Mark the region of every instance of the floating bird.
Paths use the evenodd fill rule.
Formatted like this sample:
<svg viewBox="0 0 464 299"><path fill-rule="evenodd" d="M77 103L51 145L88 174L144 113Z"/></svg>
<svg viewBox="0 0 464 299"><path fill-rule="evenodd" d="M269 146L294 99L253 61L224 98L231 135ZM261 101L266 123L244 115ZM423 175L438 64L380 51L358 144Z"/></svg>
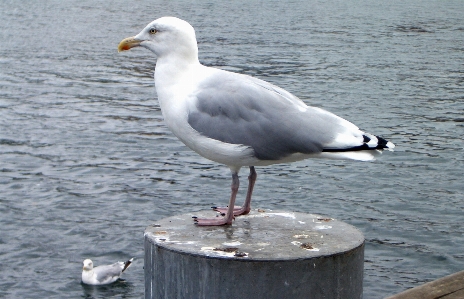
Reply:
<svg viewBox="0 0 464 299"><path fill-rule="evenodd" d="M303 101L285 90L262 80L249 76L202 65L198 59L198 49L194 28L187 22L174 17L162 17L150 23L137 35L122 40L117 48L119 52L140 46L148 49L158 56L154 76L158 99L165 122L172 132L188 147L207 159L227 165L230 169L232 174L231 196L227 207L212 207L224 216L211 219L193 217L196 225L230 225L235 216L249 213L251 206L251 198L257 175L254 166L265 166L278 163L287 163L309 158L334 158L366 161L374 159L374 155L384 149L393 149L394 144L384 139L362 131L350 122L322 109L306 105ZM244 165L250 168L248 191L243 206L235 206L235 200L239 185L238 172Z"/></svg>
<svg viewBox="0 0 464 299"><path fill-rule="evenodd" d="M117 262L113 264L109 265L104 265L93 267L93 262L89 259L84 260L83 263L82 282L86 284L93 285L103 285L112 283L118 280L121 276L124 271L132 264L133 258L125 262Z"/></svg>

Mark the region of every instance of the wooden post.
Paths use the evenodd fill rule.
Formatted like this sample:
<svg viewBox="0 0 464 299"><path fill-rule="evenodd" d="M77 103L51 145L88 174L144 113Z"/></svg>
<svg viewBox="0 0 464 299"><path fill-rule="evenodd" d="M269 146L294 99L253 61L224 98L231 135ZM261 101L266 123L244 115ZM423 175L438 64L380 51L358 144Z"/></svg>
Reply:
<svg viewBox="0 0 464 299"><path fill-rule="evenodd" d="M461 271L450 275L425 284L416 287L395 295L387 297L386 299L454 299L460 299L464 298L464 271Z"/></svg>
<svg viewBox="0 0 464 299"><path fill-rule="evenodd" d="M362 298L363 263L364 253L364 238L360 231L345 223L323 216L282 211L256 210L245 216L237 217L232 226L210 227L200 227L193 224L192 215L200 217L213 217L215 212L204 211L165 218L148 227L145 232L145 298L213 298L238 298L242 299L275 298L329 298Z"/></svg>

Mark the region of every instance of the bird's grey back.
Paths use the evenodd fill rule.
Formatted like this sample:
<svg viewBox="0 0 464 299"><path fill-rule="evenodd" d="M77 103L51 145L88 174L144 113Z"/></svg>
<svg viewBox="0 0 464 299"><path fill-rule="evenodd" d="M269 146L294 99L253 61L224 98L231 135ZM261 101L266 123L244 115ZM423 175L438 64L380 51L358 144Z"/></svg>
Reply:
<svg viewBox="0 0 464 299"><path fill-rule="evenodd" d="M110 265L105 265L99 266L94 268L94 272L96 275L96 279L100 282L102 282L112 277L118 277L121 273L121 266L119 263L115 263Z"/></svg>
<svg viewBox="0 0 464 299"><path fill-rule="evenodd" d="M196 97L196 106L189 110L188 122L194 129L203 135L226 143L247 145L253 148L256 158L263 160L277 160L295 153L303 153L307 154L321 152L324 145L334 139L337 133L339 120L333 115L311 107L303 114L294 103L296 98L285 91L271 84L261 80L242 75L222 71L217 73L215 77L211 77L200 85ZM310 132L307 128L312 128Z"/></svg>

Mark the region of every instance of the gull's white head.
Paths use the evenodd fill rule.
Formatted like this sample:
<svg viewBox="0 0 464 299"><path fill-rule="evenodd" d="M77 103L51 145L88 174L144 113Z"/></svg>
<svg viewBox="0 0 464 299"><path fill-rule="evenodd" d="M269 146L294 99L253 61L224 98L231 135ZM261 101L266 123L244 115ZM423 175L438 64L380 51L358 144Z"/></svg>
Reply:
<svg viewBox="0 0 464 299"><path fill-rule="evenodd" d="M88 271L93 269L93 262L89 259L87 259L83 261L83 270Z"/></svg>
<svg viewBox="0 0 464 299"><path fill-rule="evenodd" d="M196 38L194 28L187 22L175 17L162 17L148 24L140 33L135 36L127 38L121 41L118 47L118 51L124 51L139 46L147 48L156 54L159 60L162 57L174 55L182 57L184 59L191 59L198 60L198 51Z"/></svg>

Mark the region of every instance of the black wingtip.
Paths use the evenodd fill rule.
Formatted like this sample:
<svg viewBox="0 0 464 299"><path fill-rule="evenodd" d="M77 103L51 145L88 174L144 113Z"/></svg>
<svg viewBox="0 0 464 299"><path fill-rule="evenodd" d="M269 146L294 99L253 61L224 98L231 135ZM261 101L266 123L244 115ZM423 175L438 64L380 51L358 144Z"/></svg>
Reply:
<svg viewBox="0 0 464 299"><path fill-rule="evenodd" d="M363 141L364 143L368 143L371 139L371 138L365 135L363 135Z"/></svg>
<svg viewBox="0 0 464 299"><path fill-rule="evenodd" d="M124 267L122 270L123 273L131 264L134 259L135 258L131 258L131 259L125 262Z"/></svg>
<svg viewBox="0 0 464 299"><path fill-rule="evenodd" d="M378 150L389 149L394 148L394 145L390 142L382 137L370 135L371 136L363 135L363 142L361 145L347 148L330 148L324 149L321 151L326 152L342 152L359 151L374 150ZM377 143L369 144L368 144L374 137L377 139Z"/></svg>
<svg viewBox="0 0 464 299"><path fill-rule="evenodd" d="M377 148L380 149L388 148L388 141L385 139L381 137L377 136L375 137L378 139L378 143Z"/></svg>

